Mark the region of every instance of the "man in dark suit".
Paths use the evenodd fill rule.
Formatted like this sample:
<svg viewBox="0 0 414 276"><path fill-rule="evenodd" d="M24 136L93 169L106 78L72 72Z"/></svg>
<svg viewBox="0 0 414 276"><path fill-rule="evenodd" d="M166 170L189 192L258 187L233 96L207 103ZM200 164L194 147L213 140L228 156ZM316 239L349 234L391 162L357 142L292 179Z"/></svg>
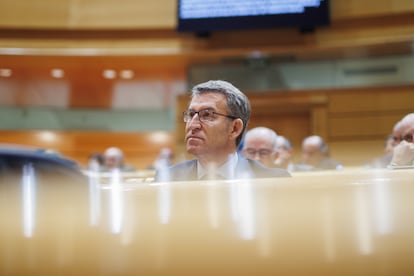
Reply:
<svg viewBox="0 0 414 276"><path fill-rule="evenodd" d="M244 158L236 152L245 133L250 116L250 104L248 98L238 89L228 82L219 80L212 80L195 86L192 90L192 97L188 109L183 112L183 119L186 124L185 131L186 131L185 140L187 152L194 155L197 159L182 162L167 168L157 170L155 181L177 181L207 179L237 179L291 176L286 170L266 168L254 160Z"/></svg>

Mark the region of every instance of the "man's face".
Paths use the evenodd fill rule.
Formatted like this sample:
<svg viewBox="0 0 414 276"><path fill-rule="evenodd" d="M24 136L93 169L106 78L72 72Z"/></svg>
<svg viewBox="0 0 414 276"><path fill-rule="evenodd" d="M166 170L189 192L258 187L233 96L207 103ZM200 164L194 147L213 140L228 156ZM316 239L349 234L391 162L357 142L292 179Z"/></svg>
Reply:
<svg viewBox="0 0 414 276"><path fill-rule="evenodd" d="M401 128L401 139L406 141L410 143L414 143L414 122L406 122Z"/></svg>
<svg viewBox="0 0 414 276"><path fill-rule="evenodd" d="M212 115L211 120L202 122L198 114L195 114L190 121L187 122L185 130L186 132L185 138L186 148L188 152L200 158L204 158L209 161L213 161L217 158L222 158L223 156L235 151L236 147L234 134L232 134L234 121L224 116ZM219 93L214 93L204 93L193 97L190 103L188 110L195 112L208 109L214 112L229 115L226 108L227 104L226 97Z"/></svg>
<svg viewBox="0 0 414 276"><path fill-rule="evenodd" d="M105 156L104 162L106 167L109 168L119 168L121 166L121 162L119 157L114 155L107 155L109 156Z"/></svg>
<svg viewBox="0 0 414 276"><path fill-rule="evenodd" d="M395 126L393 130L393 134L392 132L393 137L392 146L394 147L400 143L401 141L401 125L397 126Z"/></svg>
<svg viewBox="0 0 414 276"><path fill-rule="evenodd" d="M321 152L320 147L318 144L308 143L310 144L304 144L302 148L302 162L307 165L314 166L318 166L324 156L325 155Z"/></svg>
<svg viewBox="0 0 414 276"><path fill-rule="evenodd" d="M243 153L246 158L254 159L258 161L264 165L268 167L274 167L274 162L277 156L276 152L274 151L274 147L272 142L266 137L259 136L261 137L250 137L245 140L244 144Z"/></svg>
<svg viewBox="0 0 414 276"><path fill-rule="evenodd" d="M293 150L289 149L284 148L286 147L280 146L278 150L278 159L282 160L281 161L281 163L286 163L290 162L290 161L292 157L292 151Z"/></svg>

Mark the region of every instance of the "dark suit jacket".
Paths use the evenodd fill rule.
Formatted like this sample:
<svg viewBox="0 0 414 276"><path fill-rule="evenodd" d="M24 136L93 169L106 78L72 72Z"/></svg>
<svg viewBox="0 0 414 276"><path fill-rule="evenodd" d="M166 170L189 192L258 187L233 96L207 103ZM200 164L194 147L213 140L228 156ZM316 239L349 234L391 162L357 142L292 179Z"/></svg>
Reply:
<svg viewBox="0 0 414 276"><path fill-rule="evenodd" d="M290 175L287 171L283 169L273 168L269 168L265 167L258 162L254 160L244 158L239 156L235 174L235 179L241 179L246 178L246 174L250 178L260 178L283 177L290 177ZM182 162L181 162L169 167L164 171L160 170L156 172L155 181L183 181L198 180L197 171L197 159L194 159Z"/></svg>

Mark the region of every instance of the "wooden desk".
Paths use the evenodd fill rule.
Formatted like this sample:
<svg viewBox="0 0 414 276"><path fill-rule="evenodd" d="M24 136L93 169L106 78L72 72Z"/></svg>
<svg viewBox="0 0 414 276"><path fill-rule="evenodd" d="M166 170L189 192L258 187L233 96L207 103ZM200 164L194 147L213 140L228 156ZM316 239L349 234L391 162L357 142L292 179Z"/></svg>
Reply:
<svg viewBox="0 0 414 276"><path fill-rule="evenodd" d="M412 259L414 251L414 170L355 170L348 171L303 173L287 178L213 182L141 183L122 183L115 179L106 185L96 186L93 181L85 185L75 185L52 180L48 183L37 183L35 193L24 192L23 185L14 185L2 178L0 184L0 215L2 222L0 233L0 275L7 275L168 275L399 275L414 275L414 263Z"/></svg>
<svg viewBox="0 0 414 276"><path fill-rule="evenodd" d="M121 182L125 184L132 183L149 182L153 182L155 177L156 171L154 170L148 169L146 170L138 170L130 172L119 172L118 179ZM99 172L84 170L81 172L91 180L93 179L101 184L110 183L114 177L117 176L110 172Z"/></svg>

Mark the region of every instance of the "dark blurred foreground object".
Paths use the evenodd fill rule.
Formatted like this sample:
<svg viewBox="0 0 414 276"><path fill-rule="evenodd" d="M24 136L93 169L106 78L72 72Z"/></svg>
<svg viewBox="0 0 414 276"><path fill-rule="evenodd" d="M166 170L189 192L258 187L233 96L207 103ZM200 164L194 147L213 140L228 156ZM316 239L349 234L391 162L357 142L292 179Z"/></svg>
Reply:
<svg viewBox="0 0 414 276"><path fill-rule="evenodd" d="M2 221L0 233L0 275L54 275L63 273L60 264L54 266L54 260L67 256L64 248L69 248L71 244L64 242L76 232L86 233L89 228L89 213L84 211L89 209L89 190L88 179L81 173L76 163L55 152L41 149L0 145L0 217ZM70 267L71 259L63 258L64 262ZM43 255L42 251L44 247L50 254ZM28 264L22 263L22 259L31 260ZM43 263L39 267L31 265L35 263ZM47 271L50 266L54 267L51 272ZM79 250L72 253L78 255ZM81 275L91 275L86 273ZM82 244L86 241L82 240Z"/></svg>
<svg viewBox="0 0 414 276"><path fill-rule="evenodd" d="M47 150L27 147L10 145L4 145L0 144L0 175L15 174L21 174L25 166L29 166L32 168L38 173L42 174L76 176L82 177L82 174L77 163L72 160L62 156L56 153L52 153Z"/></svg>

